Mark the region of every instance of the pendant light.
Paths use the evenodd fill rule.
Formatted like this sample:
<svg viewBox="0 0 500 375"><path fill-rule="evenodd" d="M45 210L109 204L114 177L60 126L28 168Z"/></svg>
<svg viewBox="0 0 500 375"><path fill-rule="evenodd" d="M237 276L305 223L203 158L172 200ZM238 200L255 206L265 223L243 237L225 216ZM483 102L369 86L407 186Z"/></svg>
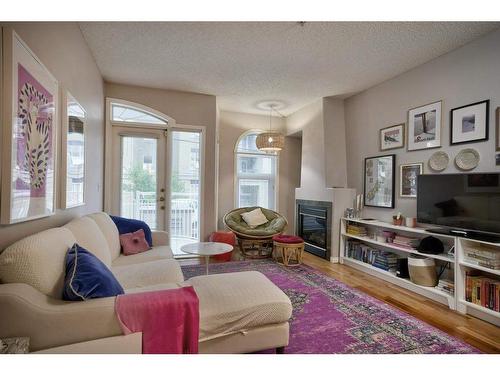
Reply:
<svg viewBox="0 0 500 375"><path fill-rule="evenodd" d="M259 150L269 153L277 153L284 148L284 135L279 132L272 130L272 114L273 110L279 114L274 107L274 104L269 104L269 131L261 133L256 137L256 145Z"/></svg>

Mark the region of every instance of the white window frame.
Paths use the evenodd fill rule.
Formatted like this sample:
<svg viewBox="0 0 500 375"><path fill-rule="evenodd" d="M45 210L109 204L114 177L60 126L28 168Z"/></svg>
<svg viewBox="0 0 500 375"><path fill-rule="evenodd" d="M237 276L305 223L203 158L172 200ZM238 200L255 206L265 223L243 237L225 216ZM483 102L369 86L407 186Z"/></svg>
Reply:
<svg viewBox="0 0 500 375"><path fill-rule="evenodd" d="M240 199L239 194L239 183L240 179L249 179L253 178L257 180L259 179L269 181L272 183L274 190L274 207L270 209L274 211L279 211L279 201L278 197L279 185L279 154L274 155L270 154L251 152L239 152L238 149L239 144L242 139L251 134L259 134L265 132L260 129L252 129L246 131L238 137L237 141L234 148L234 154L233 158L234 166L234 207L236 208L240 207L239 204ZM259 175L253 174L247 177L240 177L238 170L238 155L261 156L265 156L267 155L275 157L275 172L273 178L269 179L267 174L263 175Z"/></svg>

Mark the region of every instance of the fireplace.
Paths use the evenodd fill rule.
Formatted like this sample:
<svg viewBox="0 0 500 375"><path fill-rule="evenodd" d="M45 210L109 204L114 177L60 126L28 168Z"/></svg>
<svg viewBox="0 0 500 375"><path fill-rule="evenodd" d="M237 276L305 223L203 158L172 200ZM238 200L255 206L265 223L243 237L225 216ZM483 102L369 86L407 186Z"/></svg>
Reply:
<svg viewBox="0 0 500 375"><path fill-rule="evenodd" d="M325 259L330 259L331 248L330 244L331 238L332 206L331 202L304 200L296 200L296 212L297 234L305 240L305 251Z"/></svg>

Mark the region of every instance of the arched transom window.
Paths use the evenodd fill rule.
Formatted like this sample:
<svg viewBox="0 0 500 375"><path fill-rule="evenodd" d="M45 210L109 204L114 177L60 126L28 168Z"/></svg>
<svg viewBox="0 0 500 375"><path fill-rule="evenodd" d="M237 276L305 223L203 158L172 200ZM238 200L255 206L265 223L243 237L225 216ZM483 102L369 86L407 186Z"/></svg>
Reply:
<svg viewBox="0 0 500 375"><path fill-rule="evenodd" d="M147 112L134 107L125 105L120 103L111 103L111 115L112 121L117 122L137 123L150 124L156 124L160 125L163 124L167 125L167 122L159 117Z"/></svg>
<svg viewBox="0 0 500 375"><path fill-rule="evenodd" d="M250 131L243 134L239 139L235 148L235 173L236 177L235 190L236 195L235 200L237 207L259 206L270 209L276 210L276 183L278 156L273 154L268 154L257 149L255 141L259 132L255 131Z"/></svg>

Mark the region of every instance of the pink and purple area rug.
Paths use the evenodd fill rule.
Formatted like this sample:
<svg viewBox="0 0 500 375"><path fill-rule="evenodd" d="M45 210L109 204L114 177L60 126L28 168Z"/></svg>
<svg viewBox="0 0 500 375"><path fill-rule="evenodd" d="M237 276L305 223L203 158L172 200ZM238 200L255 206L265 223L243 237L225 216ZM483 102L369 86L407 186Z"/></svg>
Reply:
<svg viewBox="0 0 500 375"><path fill-rule="evenodd" d="M257 260L210 264L210 274L247 271L259 271L265 275L286 293L292 302L293 312L290 322L290 341L285 353L375 354L419 353L434 354L481 353L477 349L393 307L344 284L305 265L289 268L280 265L271 260ZM181 267L186 279L205 273L205 265L186 265Z"/></svg>

